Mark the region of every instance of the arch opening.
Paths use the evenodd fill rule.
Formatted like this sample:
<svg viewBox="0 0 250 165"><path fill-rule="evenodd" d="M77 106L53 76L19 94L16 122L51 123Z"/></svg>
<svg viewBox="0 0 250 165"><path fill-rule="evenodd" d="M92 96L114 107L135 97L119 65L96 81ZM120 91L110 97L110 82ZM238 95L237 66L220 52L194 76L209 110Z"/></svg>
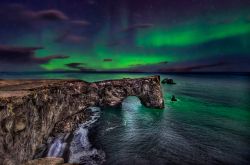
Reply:
<svg viewBox="0 0 250 165"><path fill-rule="evenodd" d="M136 96L130 96L126 97L122 102L121 105L122 109L127 110L132 110L130 109L134 110L137 110L142 106L144 105L142 104L140 99Z"/></svg>

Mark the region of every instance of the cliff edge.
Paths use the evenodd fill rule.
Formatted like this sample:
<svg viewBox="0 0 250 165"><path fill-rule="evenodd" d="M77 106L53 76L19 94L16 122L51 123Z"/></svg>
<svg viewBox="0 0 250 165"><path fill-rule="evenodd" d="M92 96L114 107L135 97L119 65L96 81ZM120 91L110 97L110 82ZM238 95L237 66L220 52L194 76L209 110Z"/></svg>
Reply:
<svg viewBox="0 0 250 165"><path fill-rule="evenodd" d="M72 116L82 112L87 108L91 106L107 107L110 106L120 106L123 100L129 96L136 96L140 99L142 104L148 107L164 109L164 102L160 84L160 76L152 76L143 78L131 79L109 80L90 83L88 82L77 80L0 80L0 160L0 164L21 164L32 159L38 147L46 142L47 138L53 131L55 126L64 120Z"/></svg>

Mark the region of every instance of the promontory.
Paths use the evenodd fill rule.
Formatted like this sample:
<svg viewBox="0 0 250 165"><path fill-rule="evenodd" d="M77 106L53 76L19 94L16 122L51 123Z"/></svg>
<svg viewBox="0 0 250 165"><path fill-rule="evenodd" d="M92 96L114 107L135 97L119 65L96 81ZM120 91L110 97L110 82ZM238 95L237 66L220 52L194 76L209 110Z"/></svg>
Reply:
<svg viewBox="0 0 250 165"><path fill-rule="evenodd" d="M93 106L104 107L111 107L120 106L123 100L129 96L137 96L144 106L159 109L164 108L164 103L159 76L152 76L148 77L132 79L128 78L116 80L110 80L95 82L91 83L79 80L0 80L0 160L0 164L13 164L17 165L33 159L37 149L43 144L44 144L58 123L74 115L76 115L82 112L89 107Z"/></svg>

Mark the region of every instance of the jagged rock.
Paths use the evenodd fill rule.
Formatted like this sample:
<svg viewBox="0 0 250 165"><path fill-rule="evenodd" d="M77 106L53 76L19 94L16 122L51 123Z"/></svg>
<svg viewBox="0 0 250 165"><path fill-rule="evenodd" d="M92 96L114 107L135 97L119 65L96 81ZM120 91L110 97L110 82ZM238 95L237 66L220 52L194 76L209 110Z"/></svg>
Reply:
<svg viewBox="0 0 250 165"><path fill-rule="evenodd" d="M167 83L165 84L176 84L173 80L173 79L166 78L162 80L161 83L163 84Z"/></svg>
<svg viewBox="0 0 250 165"><path fill-rule="evenodd" d="M173 95L171 99L171 101L177 101L176 97Z"/></svg>
<svg viewBox="0 0 250 165"><path fill-rule="evenodd" d="M73 131L77 128L78 128L79 124L83 121L89 120L87 119L89 118L91 114L90 111L89 111L84 110L80 112L66 118L56 123L54 129L53 128L53 133L57 134L58 133L69 133Z"/></svg>
<svg viewBox="0 0 250 165"><path fill-rule="evenodd" d="M64 127L70 117L75 117L79 114L85 111L87 107L94 106L106 107L109 106L119 106L126 97L131 96L136 96L140 99L142 104L148 107L157 108L164 108L164 102L161 89L159 76L151 76L151 77L132 79L110 80L91 83L78 80L1 80L0 83L0 161L4 164L20 164L32 159L37 149L46 142L48 138L58 127L60 131L69 131L75 128L75 124L70 125L66 130ZM86 114L84 114L77 117L80 119L75 122L84 122L80 120L85 120ZM66 121L63 123L59 123L62 121Z"/></svg>
<svg viewBox="0 0 250 165"><path fill-rule="evenodd" d="M12 119L7 117L7 118L4 119L1 124L2 124L2 130L5 132L10 132L12 129L14 123Z"/></svg>

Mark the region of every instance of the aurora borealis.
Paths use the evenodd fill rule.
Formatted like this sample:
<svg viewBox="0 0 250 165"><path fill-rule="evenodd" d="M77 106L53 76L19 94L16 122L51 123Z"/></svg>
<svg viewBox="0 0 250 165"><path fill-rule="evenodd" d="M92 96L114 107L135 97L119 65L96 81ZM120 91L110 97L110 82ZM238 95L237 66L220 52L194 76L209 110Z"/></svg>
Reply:
<svg viewBox="0 0 250 165"><path fill-rule="evenodd" d="M2 0L0 7L0 71L80 71L84 72L93 71L104 71L151 72L238 72L250 72L250 1L246 0L179 0L173 1L159 0L155 1L147 0L76 0L72 1L62 0L46 0L42 1L34 0ZM26 60L20 62L21 57Z"/></svg>

